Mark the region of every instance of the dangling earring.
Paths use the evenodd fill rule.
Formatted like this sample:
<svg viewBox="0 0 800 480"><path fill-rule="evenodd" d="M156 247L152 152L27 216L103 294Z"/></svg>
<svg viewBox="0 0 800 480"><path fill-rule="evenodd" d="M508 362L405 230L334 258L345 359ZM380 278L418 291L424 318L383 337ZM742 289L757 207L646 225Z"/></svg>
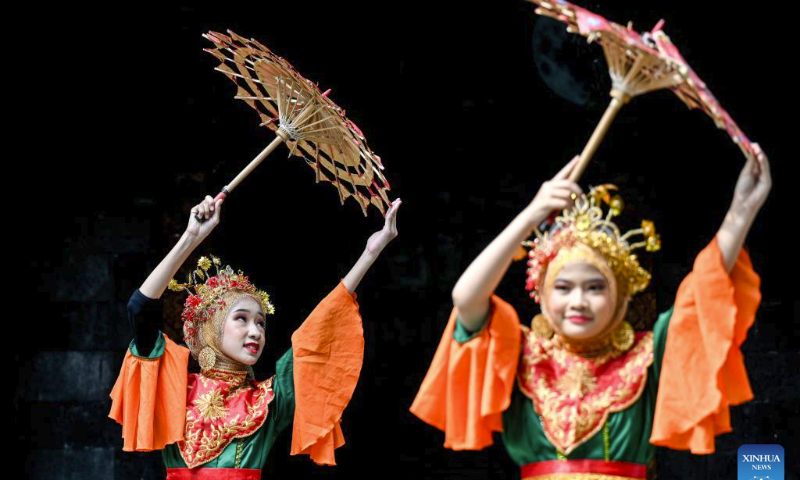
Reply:
<svg viewBox="0 0 800 480"><path fill-rule="evenodd" d="M208 346L206 346L199 352L198 357L198 362L202 370L208 370L214 367L216 363L216 355L212 348Z"/></svg>
<svg viewBox="0 0 800 480"><path fill-rule="evenodd" d="M540 313L535 316L532 322L532 329L536 337L546 340L552 338L555 332L546 316Z"/></svg>
<svg viewBox="0 0 800 480"><path fill-rule="evenodd" d="M634 341L634 331L630 323L623 321L612 333L611 338L611 342L614 347L615 348L620 351L626 351L630 349Z"/></svg>
<svg viewBox="0 0 800 480"><path fill-rule="evenodd" d="M250 379L255 380L254 370L253 370L252 366L248 365L247 368L248 375Z"/></svg>

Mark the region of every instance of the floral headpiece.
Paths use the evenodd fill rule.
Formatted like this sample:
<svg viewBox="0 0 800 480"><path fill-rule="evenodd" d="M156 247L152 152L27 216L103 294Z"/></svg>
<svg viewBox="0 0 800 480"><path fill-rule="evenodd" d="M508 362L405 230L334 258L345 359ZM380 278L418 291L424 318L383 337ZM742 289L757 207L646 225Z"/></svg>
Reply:
<svg viewBox="0 0 800 480"><path fill-rule="evenodd" d="M616 277L621 293L626 296L635 294L645 290L652 275L641 267L633 250L644 247L647 251L654 252L659 250L661 246L660 236L656 233L653 221L643 220L640 228L631 230L622 235L616 224L611 221L612 217L620 215L624 205L622 198L618 195L611 196L611 190L618 190L615 185L608 184L590 188L589 194L583 194L575 199L574 207L569 210L564 210L561 216L556 217L554 224L543 234L536 230L537 238L522 244L529 247L526 289L532 292L530 296L539 303L546 271L549 264L564 247L570 248L580 242L590 247L603 256ZM644 239L636 243L629 243L630 238L640 234ZM610 206L605 215L601 207L604 203Z"/></svg>
<svg viewBox="0 0 800 480"><path fill-rule="evenodd" d="M241 271L235 272L230 265L220 269L221 262L219 258L214 256L207 257L203 256L198 260L197 267L188 277L187 283L179 283L174 279L170 281L168 288L173 291L185 290L190 294L185 302L182 314L184 337L184 341L189 342L193 339L198 326L212 318L216 311L227 306L223 298L224 294L230 291L234 291L249 294L258 300L265 314L274 314L275 310L266 291L257 289ZM209 270L213 264L217 275L209 276Z"/></svg>

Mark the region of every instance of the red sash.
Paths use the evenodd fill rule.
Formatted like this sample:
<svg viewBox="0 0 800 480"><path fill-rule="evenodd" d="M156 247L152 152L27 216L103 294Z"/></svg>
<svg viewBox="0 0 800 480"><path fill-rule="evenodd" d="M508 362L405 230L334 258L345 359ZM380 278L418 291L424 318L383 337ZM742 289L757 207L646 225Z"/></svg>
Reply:
<svg viewBox="0 0 800 480"><path fill-rule="evenodd" d="M261 480L261 469L223 468L205 468L201 467L196 469L182 468L167 468L166 480Z"/></svg>
<svg viewBox="0 0 800 480"><path fill-rule="evenodd" d="M599 474L632 479L646 479L646 466L641 464L614 461L594 460L584 460L557 460L538 462L526 465L522 467L521 471L523 479L534 479L540 476L546 476L556 474Z"/></svg>

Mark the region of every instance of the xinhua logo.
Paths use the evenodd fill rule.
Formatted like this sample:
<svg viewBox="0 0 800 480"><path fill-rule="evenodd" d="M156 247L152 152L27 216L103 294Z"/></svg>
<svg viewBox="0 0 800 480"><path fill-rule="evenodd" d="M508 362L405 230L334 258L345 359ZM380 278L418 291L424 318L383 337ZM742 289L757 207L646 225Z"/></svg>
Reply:
<svg viewBox="0 0 800 480"><path fill-rule="evenodd" d="M737 461L738 465L738 480L784 480L784 464L785 460L783 447L776 444L750 444L741 446L738 451Z"/></svg>

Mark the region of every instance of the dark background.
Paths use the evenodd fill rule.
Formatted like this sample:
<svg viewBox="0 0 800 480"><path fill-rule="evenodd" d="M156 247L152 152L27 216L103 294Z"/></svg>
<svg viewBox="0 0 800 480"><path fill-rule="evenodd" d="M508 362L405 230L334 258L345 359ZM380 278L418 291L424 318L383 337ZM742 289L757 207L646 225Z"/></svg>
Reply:
<svg viewBox="0 0 800 480"><path fill-rule="evenodd" d="M475 454L443 450L443 435L407 412L434 352L450 310L450 290L465 267L533 197L539 185L583 148L608 101L608 80L600 48L576 36L560 37L522 0L481 3L379 2L364 6L303 2L219 3L213 8L141 9L118 7L32 11L18 25L24 30L6 51L16 60L11 77L23 84L8 94L26 101L17 119L29 135L29 154L16 161L31 170L23 192L22 244L33 293L12 326L19 331L12 349L19 374L13 402L18 465L31 479L164 478L160 453L121 453L120 427L107 417L110 391L131 336L123 313L127 299L183 232L189 206L216 192L273 138L246 104L232 99L236 89L215 67L200 33L227 29L260 40L331 94L363 131L384 162L394 197L405 200L398 219L399 233L357 290L368 345L360 383L342 421L348 444L337 451L337 468L317 467L306 458L289 458L289 433L276 445L264 470L273 478L320 476L349 479L358 474L392 478L519 478L500 445ZM795 159L788 149L790 110L794 101L788 33L774 10L730 8L730 2L615 2L582 4L622 24L631 19L641 32L665 17L665 30L745 133L771 156L774 188L746 244L762 280L763 303L743 348L756 400L732 409L734 432L717 438L717 454L704 456L658 450L659 478L735 478L737 447L747 443L779 443L786 449L786 478L798 478L798 461L800 330L795 259L796 200L791 197ZM275 359L289 346L291 333L358 258L369 235L383 224L376 210L364 218L353 200L340 207L334 188L313 183L313 172L281 146L224 204L222 223L197 254L215 253L270 292L278 309L268 328L267 351L256 369L259 379L271 374ZM669 91L638 97L622 110L580 184L619 184L628 207L622 219L652 218L662 235L663 250L651 257L658 311L668 308L695 255L711 241L726 212L743 158L736 145L700 111L690 111ZM524 264L514 264L498 290L528 320L537 310L524 291ZM544 80L565 83L564 72L574 74L570 102L554 92ZM166 293L168 331L175 323L182 298ZM553 38L567 38L564 50L553 51Z"/></svg>

